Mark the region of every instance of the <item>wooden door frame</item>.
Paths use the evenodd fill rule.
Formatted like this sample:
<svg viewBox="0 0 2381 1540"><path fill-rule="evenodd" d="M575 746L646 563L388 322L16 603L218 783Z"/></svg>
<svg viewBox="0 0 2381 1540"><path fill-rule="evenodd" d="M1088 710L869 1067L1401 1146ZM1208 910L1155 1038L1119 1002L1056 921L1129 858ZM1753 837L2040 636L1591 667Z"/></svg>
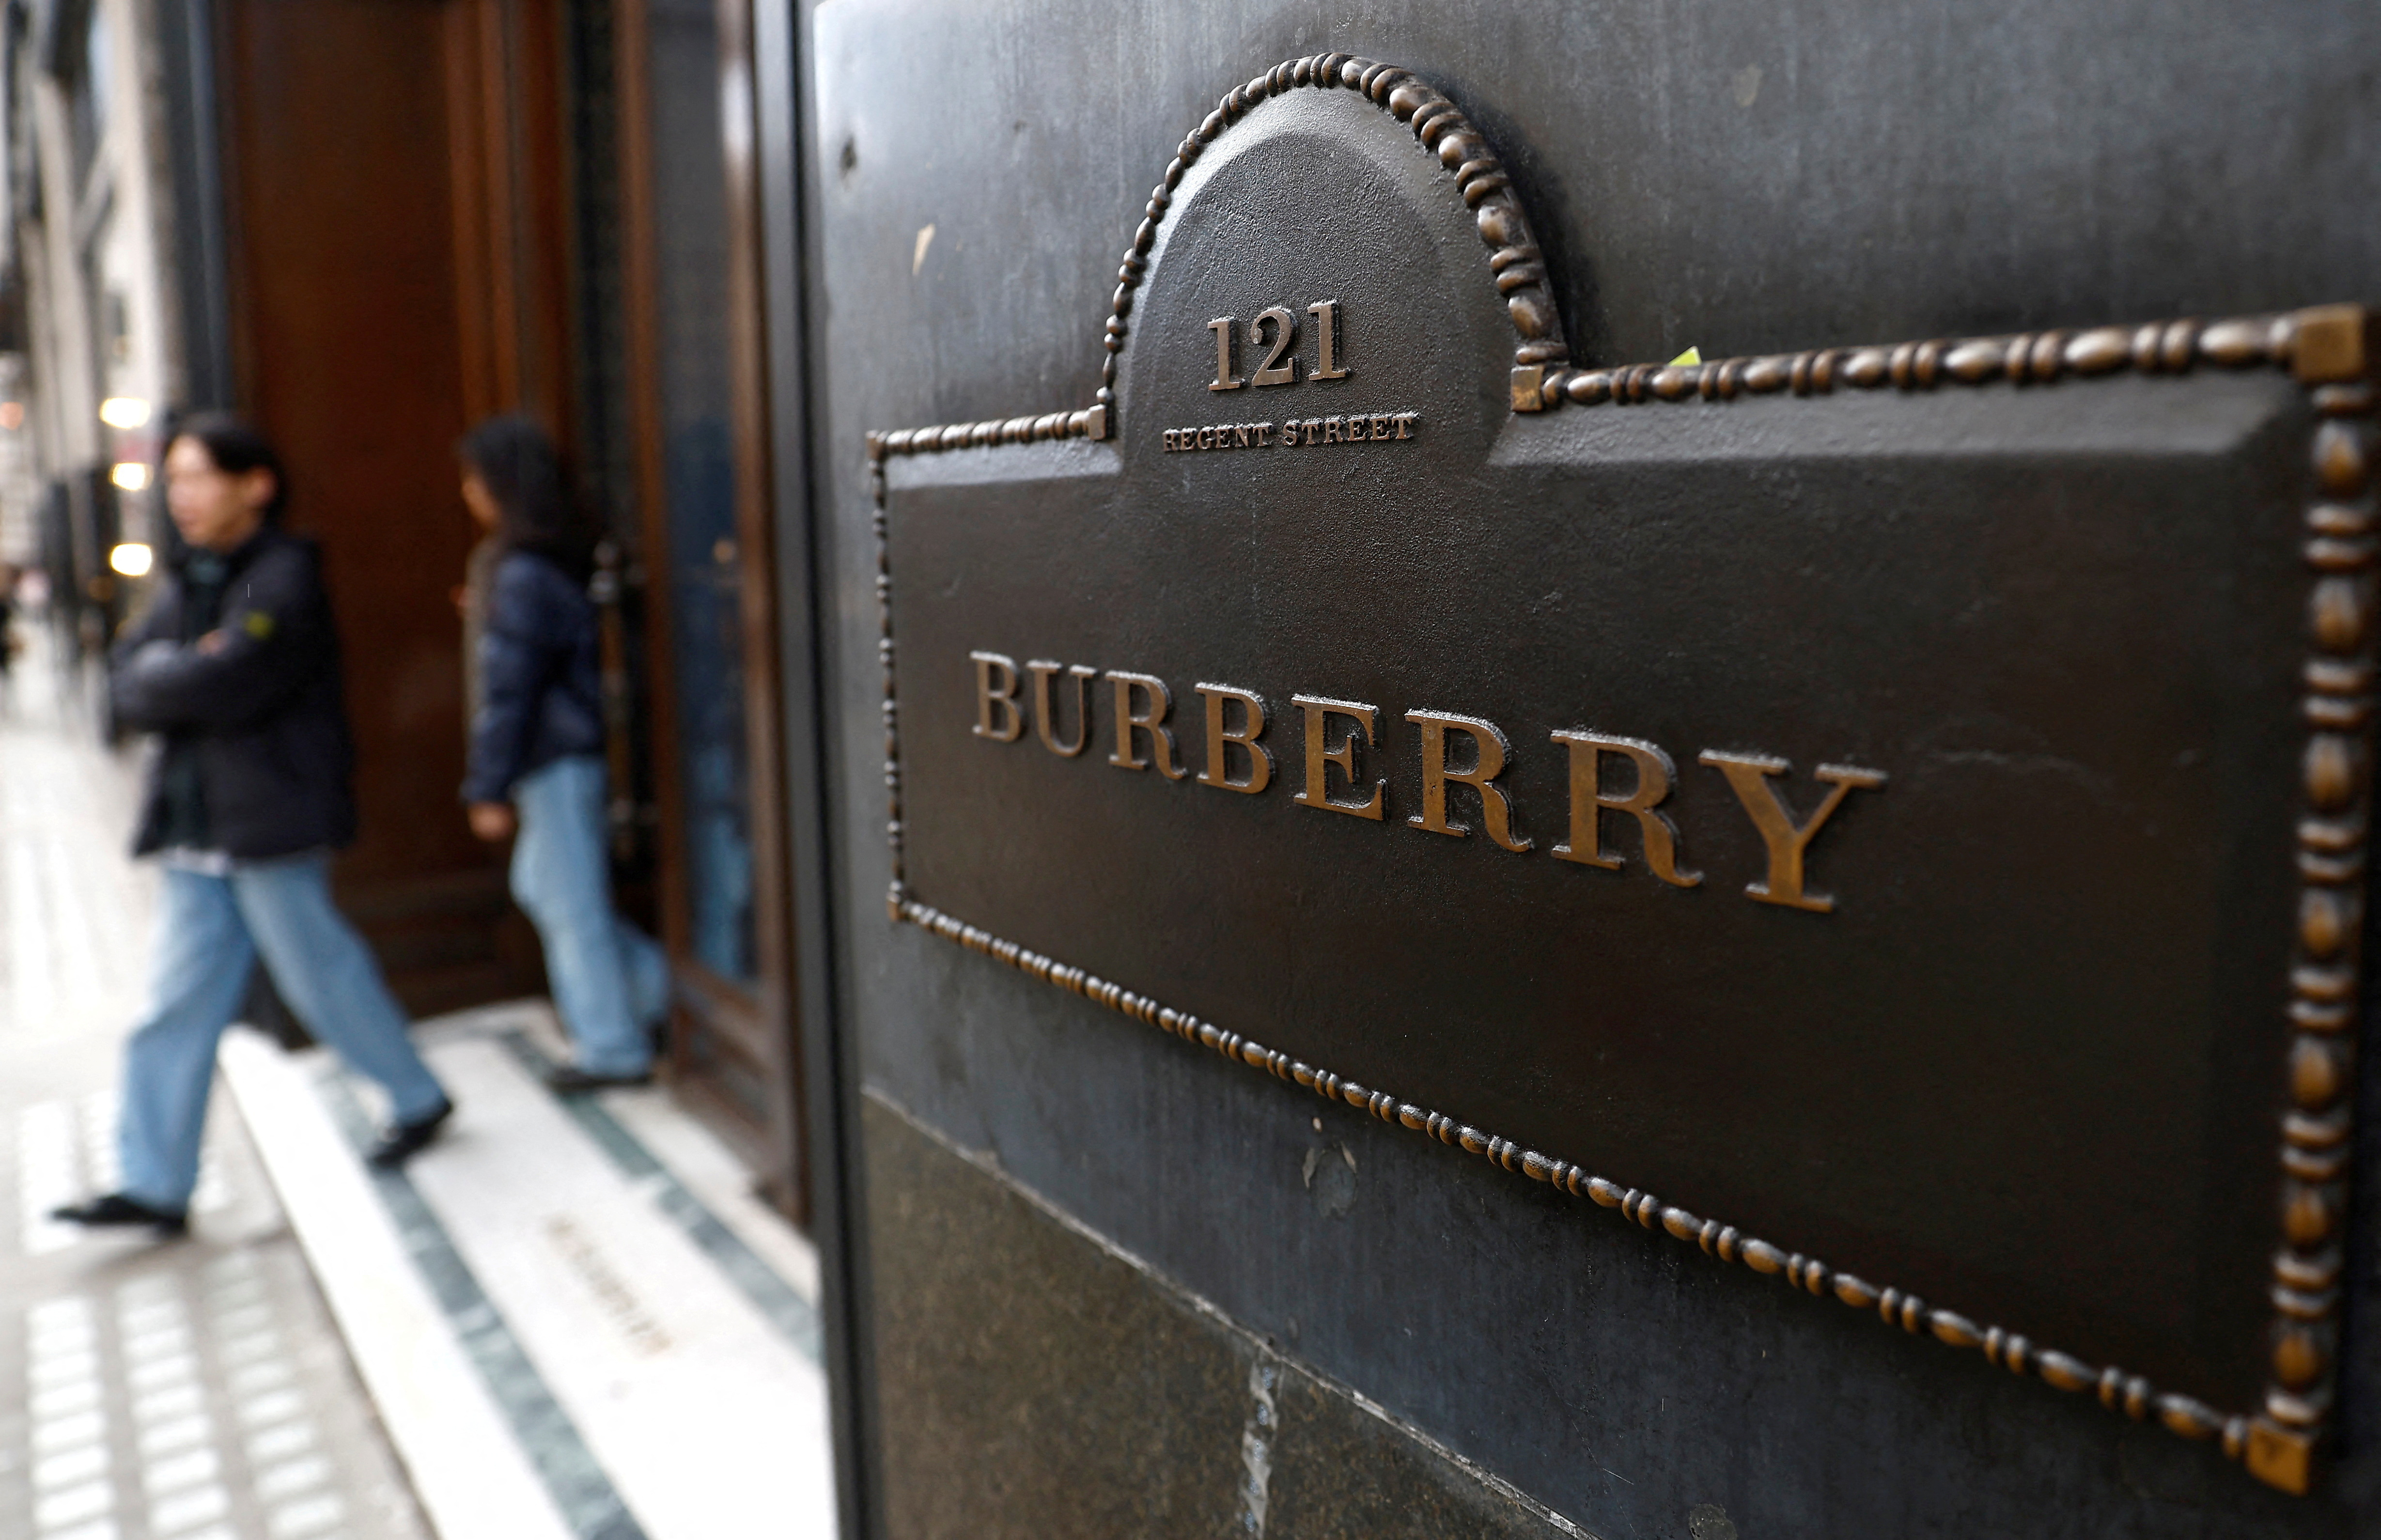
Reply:
<svg viewBox="0 0 2381 1540"><path fill-rule="evenodd" d="M659 892L663 936L679 984L667 1058L673 1083L754 1160L766 1196L799 1224L809 1225L809 1191L801 1124L801 1062L797 1033L775 587L775 531L756 144L755 74L751 0L716 0L722 145L727 198L729 356L748 813L752 862L757 987L721 978L692 957L684 783L676 752L681 728L676 683L665 449L659 377L658 257L653 204L648 0L618 0L616 24L629 418L643 568L653 776L659 813ZM690 1014L757 1073L763 1086L766 1126L754 1131L745 1112L703 1081L692 1060Z"/></svg>
<svg viewBox="0 0 2381 1540"><path fill-rule="evenodd" d="M464 416L471 423L505 411L522 411L540 419L567 457L574 446L575 397L571 346L571 191L568 179L560 0L459 0L449 12L448 86L459 288L485 296L484 305L465 312Z"/></svg>

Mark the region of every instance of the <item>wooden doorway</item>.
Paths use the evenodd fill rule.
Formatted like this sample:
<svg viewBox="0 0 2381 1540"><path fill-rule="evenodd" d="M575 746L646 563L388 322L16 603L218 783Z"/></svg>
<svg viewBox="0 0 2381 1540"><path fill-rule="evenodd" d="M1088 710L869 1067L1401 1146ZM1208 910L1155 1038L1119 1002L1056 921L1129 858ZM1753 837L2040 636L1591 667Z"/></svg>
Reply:
<svg viewBox="0 0 2381 1540"><path fill-rule="evenodd" d="M658 805L663 931L680 988L668 1059L678 1090L753 1162L772 1202L807 1224L793 996L773 576L775 569L753 145L750 0L618 0L617 20L629 401L643 552L653 778Z"/></svg>
<svg viewBox="0 0 2381 1540"><path fill-rule="evenodd" d="M497 410L529 409L566 434L571 421L559 0L229 0L217 14L236 400L279 446L290 471L292 527L321 541L340 619L358 753L361 837L336 869L341 901L371 937L406 1005L425 1013L535 991L541 979L536 941L507 898L503 853L470 837L457 805L466 722L460 628L450 596L475 536L458 501L454 445L470 422Z"/></svg>

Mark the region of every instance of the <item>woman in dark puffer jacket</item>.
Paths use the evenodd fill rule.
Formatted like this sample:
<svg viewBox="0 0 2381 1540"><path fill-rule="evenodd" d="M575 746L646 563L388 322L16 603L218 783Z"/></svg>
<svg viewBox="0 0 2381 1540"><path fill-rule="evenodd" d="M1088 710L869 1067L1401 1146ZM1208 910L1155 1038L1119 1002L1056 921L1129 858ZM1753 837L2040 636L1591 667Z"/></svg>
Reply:
<svg viewBox="0 0 2381 1540"><path fill-rule="evenodd" d="M577 1061L548 1077L553 1089L568 1094L644 1082L650 1076L653 1028L666 1010L670 981L659 945L616 913L609 899L606 847L604 738L596 609L588 594L589 546L553 446L540 426L521 417L482 422L460 446L464 499L496 547L483 592L472 594L475 684L464 800L473 833L492 842L518 834L510 864L510 889L540 934L557 1008L575 1044Z"/></svg>

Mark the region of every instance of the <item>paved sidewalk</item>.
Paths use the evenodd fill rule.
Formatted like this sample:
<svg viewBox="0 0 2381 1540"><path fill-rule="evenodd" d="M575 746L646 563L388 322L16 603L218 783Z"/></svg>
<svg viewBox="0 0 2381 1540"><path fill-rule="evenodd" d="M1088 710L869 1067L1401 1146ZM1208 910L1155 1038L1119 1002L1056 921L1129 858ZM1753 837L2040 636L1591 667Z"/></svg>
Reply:
<svg viewBox="0 0 2381 1540"><path fill-rule="evenodd" d="M89 1236L43 1217L50 1204L111 1186L116 1050L144 995L153 874L124 858L133 795L132 764L98 748L89 713L59 684L35 633L18 666L12 700L0 704L0 1536L41 1540L426 1540L429 1533L229 1097L217 1094L191 1240L162 1245L138 1234Z"/></svg>
<svg viewBox="0 0 2381 1540"><path fill-rule="evenodd" d="M732 1540L831 1535L835 1516L813 1251L755 1195L751 1174L659 1089L556 1101L540 1072L568 1051L548 1004L523 1000L418 1024L417 1040L459 1106L446 1136L398 1173L369 1173L358 1157L379 1115L377 1096L318 1049L292 1056L245 1028L226 1035L189 1240L83 1232L43 1217L51 1205L114 1186L114 1087L119 1042L142 1006L154 874L122 855L136 788L132 763L97 748L92 723L35 654L0 714L0 1540Z"/></svg>

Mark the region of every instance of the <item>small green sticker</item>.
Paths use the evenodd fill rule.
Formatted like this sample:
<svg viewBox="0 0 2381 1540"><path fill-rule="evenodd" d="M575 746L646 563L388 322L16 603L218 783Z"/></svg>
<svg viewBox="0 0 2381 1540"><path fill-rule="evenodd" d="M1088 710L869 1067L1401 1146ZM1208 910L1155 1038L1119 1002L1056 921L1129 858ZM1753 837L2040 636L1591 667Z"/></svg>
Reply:
<svg viewBox="0 0 2381 1540"><path fill-rule="evenodd" d="M242 629L252 638L261 642L269 639L275 628L273 617L267 613L260 610L250 610L243 615L241 622Z"/></svg>
<svg viewBox="0 0 2381 1540"><path fill-rule="evenodd" d="M1671 367L1700 365L1703 361L1698 346L1691 346L1670 361Z"/></svg>

